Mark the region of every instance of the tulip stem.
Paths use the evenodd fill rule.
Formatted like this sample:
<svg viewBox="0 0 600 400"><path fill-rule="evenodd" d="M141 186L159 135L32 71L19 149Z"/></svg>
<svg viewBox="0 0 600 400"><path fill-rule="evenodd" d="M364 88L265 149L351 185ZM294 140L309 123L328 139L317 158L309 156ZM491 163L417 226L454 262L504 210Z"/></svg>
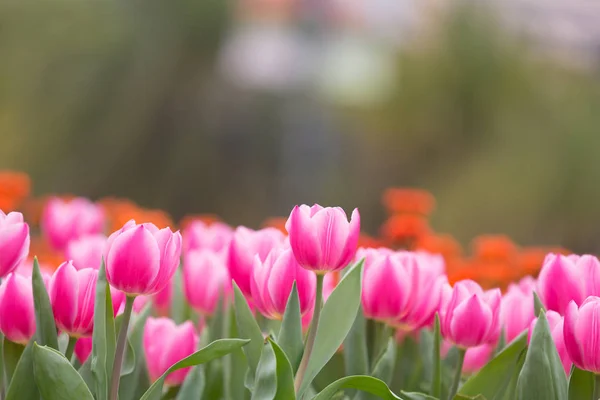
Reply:
<svg viewBox="0 0 600 400"><path fill-rule="evenodd" d="M67 348L65 352L65 356L71 363L71 361L76 343L78 339L76 337L70 336L69 335L69 339Z"/></svg>
<svg viewBox="0 0 600 400"><path fill-rule="evenodd" d="M462 371L466 350L464 349L459 349L457 367L454 378L449 394L448 400L452 400L456 394L458 389L459 383L462 375Z"/></svg>
<svg viewBox="0 0 600 400"><path fill-rule="evenodd" d="M595 380L594 391L593 400L597 400L600 399L600 375L595 375Z"/></svg>
<svg viewBox="0 0 600 400"><path fill-rule="evenodd" d="M116 346L111 382L110 400L117 400L120 380L120 376L124 354L128 328L132 313L133 305L135 297L127 296L123 316L123 320L120 328Z"/></svg>
<svg viewBox="0 0 600 400"><path fill-rule="evenodd" d="M316 279L316 289L315 306L314 311L310 325L303 355L296 375L294 384L296 393L297 393L303 380L313 348L317 330L322 304L322 296L324 275L320 274L317 274Z"/></svg>

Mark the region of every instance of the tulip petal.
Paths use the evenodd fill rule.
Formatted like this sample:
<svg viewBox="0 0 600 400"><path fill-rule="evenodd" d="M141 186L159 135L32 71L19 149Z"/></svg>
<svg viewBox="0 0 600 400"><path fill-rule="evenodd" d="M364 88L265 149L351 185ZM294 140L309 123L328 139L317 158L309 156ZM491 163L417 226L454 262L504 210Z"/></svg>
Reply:
<svg viewBox="0 0 600 400"><path fill-rule="evenodd" d="M571 301L567 307L565 313L563 330L565 346L570 357L574 364L579 368L584 368L582 350L577 338L576 333L577 328L576 328L579 312L577 305L574 301Z"/></svg>
<svg viewBox="0 0 600 400"><path fill-rule="evenodd" d="M479 345L486 342L486 337L489 331L493 317L493 313L490 309L478 295L473 294L468 300L464 301L457 306L454 312L450 327L452 334L452 339L458 346L465 347L470 347Z"/></svg>

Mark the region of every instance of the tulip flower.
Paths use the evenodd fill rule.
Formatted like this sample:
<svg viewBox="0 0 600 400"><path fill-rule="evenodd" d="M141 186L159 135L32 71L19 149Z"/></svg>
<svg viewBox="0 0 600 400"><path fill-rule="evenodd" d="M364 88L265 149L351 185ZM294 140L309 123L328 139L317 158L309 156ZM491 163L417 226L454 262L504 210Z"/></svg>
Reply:
<svg viewBox="0 0 600 400"><path fill-rule="evenodd" d="M41 223L43 232L52 246L58 250L64 250L69 241L88 234L97 234L102 232L104 225L104 213L101 207L84 198L77 198L70 201L64 201L58 198L52 198L47 203L43 211Z"/></svg>
<svg viewBox="0 0 600 400"><path fill-rule="evenodd" d="M471 375L477 372L490 361L495 349L495 344L484 344L479 346L478 346L467 349L464 360L462 371L463 374Z"/></svg>
<svg viewBox="0 0 600 400"><path fill-rule="evenodd" d="M339 207L332 208L328 207L324 208L316 204L311 207L304 205L294 207L286 224L291 246L298 263L305 268L320 274L343 269L353 260L356 252L360 230L360 216L356 208L353 212L349 223L345 212Z"/></svg>
<svg viewBox="0 0 600 400"><path fill-rule="evenodd" d="M517 336L528 328L535 317L534 313L533 298L533 288L535 284L532 278L528 277L523 279L518 285L513 284L509 285L507 293L502 297L501 308L501 321L504 330L506 343L508 343L515 339Z"/></svg>
<svg viewBox="0 0 600 400"><path fill-rule="evenodd" d="M569 376L572 363L571 358L566 345L566 333L564 333L564 329L565 319L555 311L550 310L545 313L549 326L551 334L566 375ZM528 344L530 341L537 322L537 318L534 318L529 327L528 336ZM577 308L575 304L575 309Z"/></svg>
<svg viewBox="0 0 600 400"><path fill-rule="evenodd" d="M150 379L153 383L170 367L177 362L195 352L198 344L198 337L191 321L187 321L178 326L171 319L165 318L148 318L144 329L143 340L143 344L146 361ZM166 385L176 386L182 384L189 372L190 367L178 370L172 373L167 376L165 381Z"/></svg>
<svg viewBox="0 0 600 400"><path fill-rule="evenodd" d="M600 339L600 323L600 297L594 296L590 296L578 307L575 301L571 301L566 310L564 318L564 342L568 355L574 364L580 369L590 371L596 374L600 374Z"/></svg>
<svg viewBox="0 0 600 400"><path fill-rule="evenodd" d="M215 311L219 301L219 296L223 296L227 297L231 292L231 282L225 260L224 255L206 249L204 250L195 250L187 252L184 257L183 268L183 283L185 296L189 304L198 312L203 315L208 316L212 315Z"/></svg>
<svg viewBox="0 0 600 400"><path fill-rule="evenodd" d="M84 338L80 338L76 343L74 349L74 353L78 360L80 364L85 363L92 351L92 347L93 341L92 337L88 337Z"/></svg>
<svg viewBox="0 0 600 400"><path fill-rule="evenodd" d="M161 291L157 293L152 296L152 303L155 309L159 315L166 316L169 314L172 299L173 287L173 283L171 280ZM135 303L134 306L135 309Z"/></svg>
<svg viewBox="0 0 600 400"><path fill-rule="evenodd" d="M498 340L500 332L500 317L501 295L499 288L484 292L476 282L469 280L464 280L456 283L452 289L450 298L441 305L440 315L441 331L443 336L460 348L464 349L488 343L493 343Z"/></svg>
<svg viewBox="0 0 600 400"><path fill-rule="evenodd" d="M195 220L188 225L184 231L183 236L183 247L185 252L190 250L207 249L219 252L227 250L234 232L231 227L223 223L218 222L208 225L199 220Z"/></svg>
<svg viewBox="0 0 600 400"><path fill-rule="evenodd" d="M571 257L558 254L548 254L544 262L538 278L538 294L541 300L548 310L553 310L562 315L565 311L568 304L573 299L578 306L585 298L586 286L584 269L579 264L579 257Z"/></svg>
<svg viewBox="0 0 600 400"><path fill-rule="evenodd" d="M7 277L0 285L0 330L9 341L26 345L35 333L36 327L33 296L31 279L15 273L11 273Z"/></svg>
<svg viewBox="0 0 600 400"><path fill-rule="evenodd" d="M285 235L275 228L266 228L256 231L243 227L238 227L235 231L233 235L228 254L228 258L227 262L230 276L236 283L245 296L251 296L251 278L255 255L258 255L261 261L265 260L268 254L273 248L278 247L283 244Z"/></svg>
<svg viewBox="0 0 600 400"><path fill-rule="evenodd" d="M28 255L30 245L29 226L24 222L22 213L12 212L6 214L0 209L0 278L4 277L15 270L19 265L25 261Z"/></svg>
<svg viewBox="0 0 600 400"><path fill-rule="evenodd" d="M169 228L159 229L152 223L138 225L131 219L122 229L114 233L108 238L105 251L106 269L106 277L111 286L126 293L128 296L147 295L158 293L170 282L179 264L182 240L180 232L173 233Z"/></svg>
<svg viewBox="0 0 600 400"><path fill-rule="evenodd" d="M314 305L316 285L316 277L314 273L301 267L296 260L290 247L274 248L263 262L257 255L255 259L251 289L252 297L257 308L267 319L282 319L293 285L295 280L298 292L301 314L305 314Z"/></svg>
<svg viewBox="0 0 600 400"><path fill-rule="evenodd" d="M104 235L100 234L94 235L86 235L74 240L70 241L67 245L65 252L66 258L72 261L75 268L79 269L88 268L99 269L101 265L103 254L107 239Z"/></svg>

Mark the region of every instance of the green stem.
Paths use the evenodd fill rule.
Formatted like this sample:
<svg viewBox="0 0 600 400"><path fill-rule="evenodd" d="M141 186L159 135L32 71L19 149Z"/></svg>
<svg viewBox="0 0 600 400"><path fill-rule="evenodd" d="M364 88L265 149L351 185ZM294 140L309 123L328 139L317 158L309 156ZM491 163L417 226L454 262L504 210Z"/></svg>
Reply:
<svg viewBox="0 0 600 400"><path fill-rule="evenodd" d="M69 339L67 348L65 352L65 356L67 359L67 360L71 361L76 343L78 339L75 337L69 336Z"/></svg>
<svg viewBox="0 0 600 400"><path fill-rule="evenodd" d="M600 375L594 375L595 377L594 382L595 380L594 389L593 400L597 400L600 399Z"/></svg>
<svg viewBox="0 0 600 400"><path fill-rule="evenodd" d="M296 375L294 384L296 393L297 393L304 377L313 348L317 330L322 304L322 296L324 275L320 274L317 274L315 306L307 338L303 355Z"/></svg>
<svg viewBox="0 0 600 400"><path fill-rule="evenodd" d="M371 372L373 372L375 368L376 364L383 354L386 348L387 348L388 340L392 331L390 326L382 322L375 322L375 334L373 350L373 357L371 361Z"/></svg>
<svg viewBox="0 0 600 400"><path fill-rule="evenodd" d="M451 387L449 394L448 400L452 400L456 394L458 389L459 383L462 375L462 371L466 350L464 349L459 349L459 355L456 372L455 373L454 380Z"/></svg>
<svg viewBox="0 0 600 400"><path fill-rule="evenodd" d="M135 297L131 297L127 296L124 311L122 324L119 333L116 348L111 380L110 400L117 400L120 380L120 376L124 354L127 336L128 328L132 313L133 305Z"/></svg>

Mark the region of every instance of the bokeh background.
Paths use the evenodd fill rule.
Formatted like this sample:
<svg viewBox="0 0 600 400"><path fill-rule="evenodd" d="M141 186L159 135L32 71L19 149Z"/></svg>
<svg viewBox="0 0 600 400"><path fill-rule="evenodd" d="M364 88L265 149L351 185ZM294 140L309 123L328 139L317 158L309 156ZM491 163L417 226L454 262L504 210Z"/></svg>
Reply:
<svg viewBox="0 0 600 400"><path fill-rule="evenodd" d="M189 213L213 213L232 224L258 226L267 216L285 216L297 202L360 208L365 231L375 235L385 217L380 195L387 187L419 187L434 194L437 206L430 223L438 232L451 232L464 246L480 233L505 233L522 245L559 245L578 252L600 252L600 3L590 1L507 0L503 1L363 0L146 0L118 1L29 0L0 2L0 169L21 170L31 177L35 194L71 193L97 199L108 195L128 198L145 207L166 210L177 220Z"/></svg>

